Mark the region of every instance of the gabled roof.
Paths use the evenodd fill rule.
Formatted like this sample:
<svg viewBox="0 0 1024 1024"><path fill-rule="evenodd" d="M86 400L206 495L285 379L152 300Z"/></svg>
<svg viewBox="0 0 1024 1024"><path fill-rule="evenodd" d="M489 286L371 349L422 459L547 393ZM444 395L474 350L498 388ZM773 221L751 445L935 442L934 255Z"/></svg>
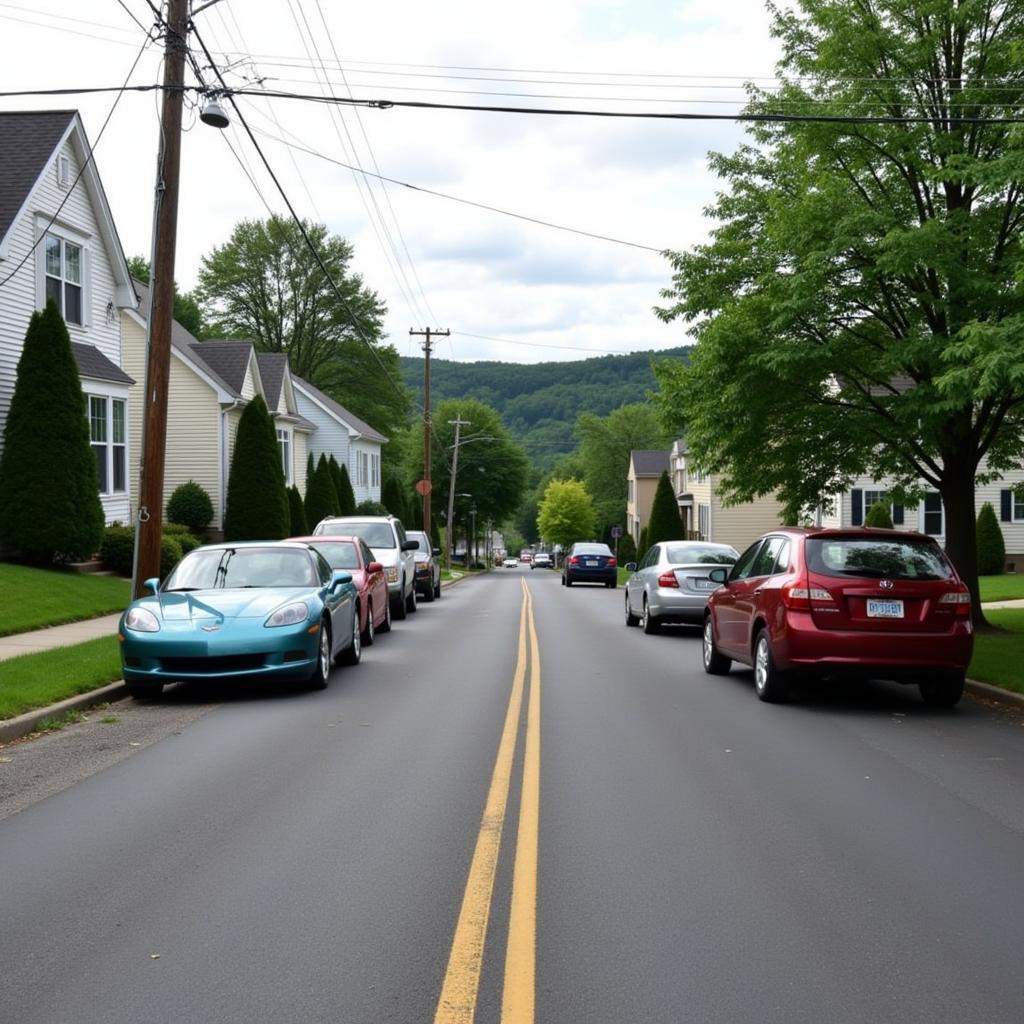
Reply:
<svg viewBox="0 0 1024 1024"><path fill-rule="evenodd" d="M129 376L119 367L93 346L82 343L72 342L71 346L80 377L96 380L102 380L115 383L130 385L135 383L134 379Z"/></svg>
<svg viewBox="0 0 1024 1024"><path fill-rule="evenodd" d="M357 417L339 403L322 391L307 381L293 374L292 379L293 385L315 403L325 410L328 414L341 421L361 439L378 442L382 444L388 443L388 438Z"/></svg>
<svg viewBox="0 0 1024 1024"><path fill-rule="evenodd" d="M135 298L123 250L89 143L77 110L0 112L0 260L8 256L10 234L26 210L37 185L54 160L58 149L69 141L81 168L75 188L81 187L90 201L102 240L108 254L115 285L114 299L119 308L135 308ZM55 216L57 211L46 211Z"/></svg>
<svg viewBox="0 0 1024 1024"><path fill-rule="evenodd" d="M247 371L254 354L254 347L251 342L236 340L218 340L193 343L190 347L193 352L224 381L237 395L241 396Z"/></svg>
<svg viewBox="0 0 1024 1024"><path fill-rule="evenodd" d="M257 360L263 385L263 392L268 408L272 411L276 409L279 403L285 376L288 366L287 354L281 353L257 353Z"/></svg>
<svg viewBox="0 0 1024 1024"><path fill-rule="evenodd" d="M670 469L669 463L670 455L669 450L632 450L630 456L634 471L636 476L659 476Z"/></svg>

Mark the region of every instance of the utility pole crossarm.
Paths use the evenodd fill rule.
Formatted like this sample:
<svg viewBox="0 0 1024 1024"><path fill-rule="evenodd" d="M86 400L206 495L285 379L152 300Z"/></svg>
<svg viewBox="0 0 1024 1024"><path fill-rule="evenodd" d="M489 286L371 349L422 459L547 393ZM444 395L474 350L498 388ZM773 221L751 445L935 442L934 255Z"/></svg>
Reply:
<svg viewBox="0 0 1024 1024"><path fill-rule="evenodd" d="M450 336L450 329L440 330L427 327L423 330L409 329L410 336L425 336L424 349L425 356L424 377L424 413L423 417L424 435L423 505L423 528L431 537L431 463L431 440L432 430L430 376L431 336Z"/></svg>

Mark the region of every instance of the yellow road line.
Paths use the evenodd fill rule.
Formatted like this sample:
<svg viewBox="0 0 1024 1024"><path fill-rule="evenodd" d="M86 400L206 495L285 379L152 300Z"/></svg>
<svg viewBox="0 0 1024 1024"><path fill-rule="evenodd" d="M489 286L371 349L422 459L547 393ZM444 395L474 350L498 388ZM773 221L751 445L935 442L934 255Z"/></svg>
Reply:
<svg viewBox="0 0 1024 1024"><path fill-rule="evenodd" d="M481 825L471 864L445 976L434 1020L436 1024L471 1024L474 1017L502 830L506 809L527 667L526 634L527 601L524 596L520 617L518 657L512 690Z"/></svg>
<svg viewBox="0 0 1024 1024"><path fill-rule="evenodd" d="M506 1024L533 1024L535 1008L536 923L540 788L540 697L541 677L539 651L531 596L524 580L523 587L528 603L528 619L530 638L530 681L521 801L514 868L509 932L506 958L501 1023Z"/></svg>

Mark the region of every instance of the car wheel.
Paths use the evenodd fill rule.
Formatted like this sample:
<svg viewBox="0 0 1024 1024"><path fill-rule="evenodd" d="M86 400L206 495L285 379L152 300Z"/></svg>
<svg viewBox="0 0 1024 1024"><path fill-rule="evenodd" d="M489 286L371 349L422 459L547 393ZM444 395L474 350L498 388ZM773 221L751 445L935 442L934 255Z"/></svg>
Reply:
<svg viewBox="0 0 1024 1024"><path fill-rule="evenodd" d="M435 599L439 599L441 596L441 582L439 577L436 584L434 586L434 595Z"/></svg>
<svg viewBox="0 0 1024 1024"><path fill-rule="evenodd" d="M402 620L406 618L407 612L406 600L401 590L399 596L391 601L391 610L393 619Z"/></svg>
<svg viewBox="0 0 1024 1024"><path fill-rule="evenodd" d="M564 578L564 582L566 587L571 587L573 584L570 577L567 573Z"/></svg>
<svg viewBox="0 0 1024 1024"><path fill-rule="evenodd" d="M384 604L384 617L378 629L378 632L383 633L388 633L391 629L391 605L390 600L385 599Z"/></svg>
<svg viewBox="0 0 1024 1024"><path fill-rule="evenodd" d="M617 584L617 580L611 579L606 582L606 587L612 589L616 588Z"/></svg>
<svg viewBox="0 0 1024 1024"><path fill-rule="evenodd" d="M712 620L710 614L705 618L703 632L702 659L705 672L714 675L723 675L729 672L731 665L731 660L720 653L715 645Z"/></svg>
<svg viewBox="0 0 1024 1024"><path fill-rule="evenodd" d="M139 683L127 683L126 688L129 695L135 699L154 699L161 695L163 688L163 684L155 682L143 682Z"/></svg>
<svg viewBox="0 0 1024 1024"><path fill-rule="evenodd" d="M762 629L756 638L754 662L755 690L759 699L765 702L776 703L784 701L788 694L787 676L776 666L772 652L767 630Z"/></svg>
<svg viewBox="0 0 1024 1024"><path fill-rule="evenodd" d="M650 635L660 633L661 627L658 618L651 613L648 601L645 595L643 602L641 621L641 625L644 633Z"/></svg>
<svg viewBox="0 0 1024 1024"><path fill-rule="evenodd" d="M320 690L327 688L331 663L331 642L330 627L325 619L321 624L317 654L315 666L309 680L310 688Z"/></svg>
<svg viewBox="0 0 1024 1024"><path fill-rule="evenodd" d="M363 646L372 646L375 638L375 633L373 620L374 610L372 601L368 601L367 606L367 625L361 636ZM357 621L358 619L358 611L357 613Z"/></svg>
<svg viewBox="0 0 1024 1024"><path fill-rule="evenodd" d="M409 592L406 598L406 603L405 605L407 612L414 613L417 611L417 593L415 585L414 583L410 588Z"/></svg>
<svg viewBox="0 0 1024 1024"><path fill-rule="evenodd" d="M625 594L625 623L627 627L634 627L638 625L640 621L639 617L633 614L631 611L628 589Z"/></svg>
<svg viewBox="0 0 1024 1024"><path fill-rule="evenodd" d="M361 659L362 641L358 615L353 615L353 624L351 642L345 649L338 654L335 660L337 664L350 665L357 665Z"/></svg>
<svg viewBox="0 0 1024 1024"><path fill-rule="evenodd" d="M433 601L435 596L434 591L432 584L427 586L427 588L421 595L424 601L429 603Z"/></svg>
<svg viewBox="0 0 1024 1024"><path fill-rule="evenodd" d="M919 682L919 690L922 700L927 704L934 707L953 707L958 703L963 694L965 682L965 674L961 672L956 672L943 675L938 675Z"/></svg>

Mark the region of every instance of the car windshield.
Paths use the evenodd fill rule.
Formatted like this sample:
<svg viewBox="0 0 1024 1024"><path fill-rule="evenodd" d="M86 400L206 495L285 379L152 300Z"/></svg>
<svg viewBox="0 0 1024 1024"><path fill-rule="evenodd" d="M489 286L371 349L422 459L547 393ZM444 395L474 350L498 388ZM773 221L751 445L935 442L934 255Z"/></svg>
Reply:
<svg viewBox="0 0 1024 1024"><path fill-rule="evenodd" d="M810 570L821 575L903 579L942 580L951 578L953 574L951 567L935 544L927 540L911 538L898 538L852 537L808 538L806 544L807 560Z"/></svg>
<svg viewBox="0 0 1024 1024"><path fill-rule="evenodd" d="M326 523L326 525L333 528L336 533L350 534L360 537L372 548L396 548L396 543L393 528L386 522L370 522L346 521L342 523ZM344 530L340 528L343 524Z"/></svg>
<svg viewBox="0 0 1024 1024"><path fill-rule="evenodd" d="M665 557L668 562L675 564L705 564L732 565L738 558L738 553L731 547L720 545L690 543L686 544L667 545Z"/></svg>
<svg viewBox="0 0 1024 1024"><path fill-rule="evenodd" d="M407 534L408 539L415 540L418 546L418 550L427 554L432 554L432 546L424 533L413 533L411 532Z"/></svg>
<svg viewBox="0 0 1024 1024"><path fill-rule="evenodd" d="M355 543L351 542L342 542L317 542L314 546L324 557L333 569L358 569L360 565Z"/></svg>
<svg viewBox="0 0 1024 1024"><path fill-rule="evenodd" d="M249 548L233 547L198 549L186 555L171 572L163 587L163 591L221 589L251 587L289 587L318 585L313 563L307 552L300 549L268 546Z"/></svg>

